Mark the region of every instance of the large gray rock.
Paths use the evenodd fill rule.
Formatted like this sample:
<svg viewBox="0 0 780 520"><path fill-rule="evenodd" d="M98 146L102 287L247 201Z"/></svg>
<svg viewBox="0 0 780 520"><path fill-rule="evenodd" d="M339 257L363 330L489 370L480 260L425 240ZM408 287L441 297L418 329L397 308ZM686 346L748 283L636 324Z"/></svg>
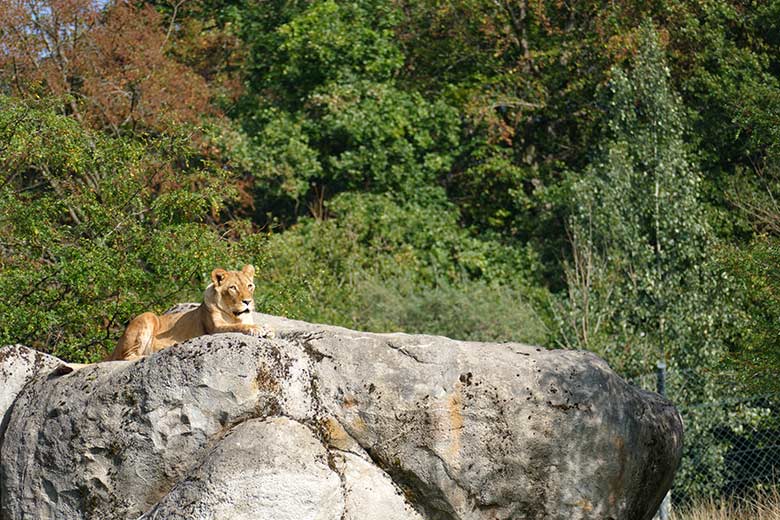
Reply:
<svg viewBox="0 0 780 520"><path fill-rule="evenodd" d="M0 508L2 518L230 518L366 520L511 519L590 519L649 520L670 485L681 454L682 423L675 409L659 396L628 385L595 356L584 352L550 351L518 344L484 344L418 335L365 333L259 315L255 318L276 330L276 339L260 339L234 334L201 337L135 362L103 362L63 376L42 375L27 384L16 399L0 450Z"/></svg>

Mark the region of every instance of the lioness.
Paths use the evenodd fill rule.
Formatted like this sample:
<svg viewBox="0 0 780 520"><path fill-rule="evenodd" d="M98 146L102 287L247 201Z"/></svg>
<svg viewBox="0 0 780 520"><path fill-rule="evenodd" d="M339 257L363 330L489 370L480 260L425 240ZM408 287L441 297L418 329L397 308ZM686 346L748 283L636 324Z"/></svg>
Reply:
<svg viewBox="0 0 780 520"><path fill-rule="evenodd" d="M253 281L255 270L252 265L245 265L241 271L229 271L219 268L213 270L211 274L212 283L205 290L202 304L197 308L187 312L158 315L150 312L139 315L130 322L113 353L107 360L134 360L158 351L170 346L201 335L225 332L239 332L255 336L270 335L268 330L254 324L252 312L254 308L253 293L255 288Z"/></svg>

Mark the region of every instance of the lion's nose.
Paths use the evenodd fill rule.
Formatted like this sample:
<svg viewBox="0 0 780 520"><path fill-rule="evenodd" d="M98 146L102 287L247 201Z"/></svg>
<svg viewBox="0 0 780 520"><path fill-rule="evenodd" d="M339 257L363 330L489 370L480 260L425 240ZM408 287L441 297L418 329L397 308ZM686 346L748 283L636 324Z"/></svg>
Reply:
<svg viewBox="0 0 780 520"><path fill-rule="evenodd" d="M250 305L252 300L251 299L249 300L242 300L244 304L248 306L249 305Z"/></svg>

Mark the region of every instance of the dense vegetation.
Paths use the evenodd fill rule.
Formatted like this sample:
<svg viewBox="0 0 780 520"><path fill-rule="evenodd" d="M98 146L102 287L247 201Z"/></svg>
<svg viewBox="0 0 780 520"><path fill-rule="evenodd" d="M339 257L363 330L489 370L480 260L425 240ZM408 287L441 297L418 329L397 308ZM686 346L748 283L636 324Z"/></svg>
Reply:
<svg viewBox="0 0 780 520"><path fill-rule="evenodd" d="M776 391L780 366L780 207L775 196L780 185L780 1L708 0L704 1L408 0L175 0L94 2L87 0L0 0L0 343L21 342L75 361L96 361L112 349L125 323L136 313L198 298L213 266L258 265L259 310L358 328L443 334L466 339L507 340L594 350L628 378L651 372L657 361L699 374L679 398L691 403L723 394L722 374L737 375L742 383ZM714 411L696 424L696 451L715 468L727 447L715 425L756 423L764 414L752 409ZM701 471L684 477L693 489L718 477Z"/></svg>

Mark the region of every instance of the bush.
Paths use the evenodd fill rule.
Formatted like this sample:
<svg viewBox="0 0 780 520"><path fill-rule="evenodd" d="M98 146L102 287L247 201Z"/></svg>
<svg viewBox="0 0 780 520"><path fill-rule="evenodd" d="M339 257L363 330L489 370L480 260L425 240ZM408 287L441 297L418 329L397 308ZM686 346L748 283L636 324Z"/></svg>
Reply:
<svg viewBox="0 0 780 520"><path fill-rule="evenodd" d="M416 287L409 278L396 278L385 280L369 278L360 281L356 289L358 304L355 308L354 320L367 330L378 331L398 331L439 335L461 340L507 342L520 342L538 345L547 344L549 332L546 323L534 308L533 301L524 290L505 285L492 284L466 279L434 287Z"/></svg>
<svg viewBox="0 0 780 520"><path fill-rule="evenodd" d="M402 202L389 195L345 193L333 200L327 208L335 217L328 220L305 219L284 233L275 235L266 243L258 260L262 267L258 282L264 308L272 312L286 310L291 317L379 332L396 330L443 335L455 338L489 341L522 341L540 344L547 340L546 316L537 314L548 296L544 289L530 289L536 259L525 250L509 247L489 239L475 237L458 225L458 210L442 201L439 205L422 206L414 202Z"/></svg>
<svg viewBox="0 0 780 520"><path fill-rule="evenodd" d="M0 269L0 344L19 342L72 361L94 361L112 349L127 320L145 310L162 310L177 300L198 298L214 265L226 265L241 256L235 242L227 241L221 233L240 229L217 224L220 211L235 193L228 174L213 167L192 149L187 136L130 139L111 137L82 128L75 119L58 113L49 102L24 103L0 97L0 169L3 175L0 187L0 242L2 250Z"/></svg>

